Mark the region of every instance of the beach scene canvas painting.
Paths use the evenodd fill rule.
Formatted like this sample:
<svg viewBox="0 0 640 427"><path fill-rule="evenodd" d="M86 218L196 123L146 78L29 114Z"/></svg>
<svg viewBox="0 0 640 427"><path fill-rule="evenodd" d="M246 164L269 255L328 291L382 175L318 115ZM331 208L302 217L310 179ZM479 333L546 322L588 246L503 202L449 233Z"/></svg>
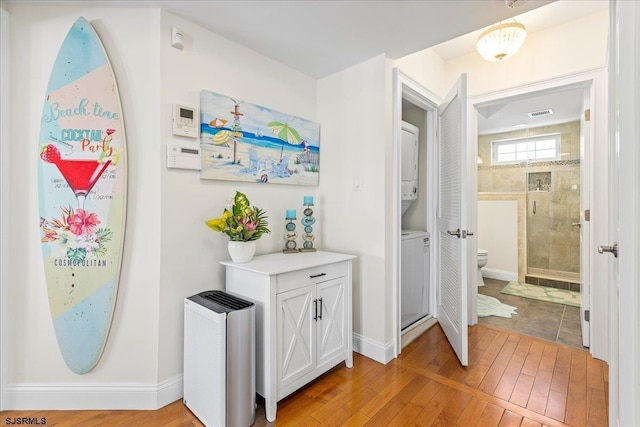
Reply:
<svg viewBox="0 0 640 427"><path fill-rule="evenodd" d="M242 181L247 182L304 185L319 185L319 125L309 120L273 110L268 108L209 91L203 90L201 94L201 129L200 138L202 166L201 178L208 179Z"/></svg>

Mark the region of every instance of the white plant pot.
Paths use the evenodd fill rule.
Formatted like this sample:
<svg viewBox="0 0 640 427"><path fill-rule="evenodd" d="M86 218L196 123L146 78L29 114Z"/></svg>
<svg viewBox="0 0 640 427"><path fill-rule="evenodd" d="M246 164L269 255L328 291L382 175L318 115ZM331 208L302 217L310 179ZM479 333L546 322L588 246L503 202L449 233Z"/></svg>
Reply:
<svg viewBox="0 0 640 427"><path fill-rule="evenodd" d="M245 263L251 261L255 253L256 247L256 242L254 241L243 242L237 241L228 241L228 251L230 255L232 260L237 263Z"/></svg>

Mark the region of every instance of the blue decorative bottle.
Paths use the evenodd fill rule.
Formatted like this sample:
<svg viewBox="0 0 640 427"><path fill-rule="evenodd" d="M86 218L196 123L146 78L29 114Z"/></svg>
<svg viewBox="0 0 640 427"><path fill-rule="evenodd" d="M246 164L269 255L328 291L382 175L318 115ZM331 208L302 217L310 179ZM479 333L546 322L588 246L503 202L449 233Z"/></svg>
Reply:
<svg viewBox="0 0 640 427"><path fill-rule="evenodd" d="M313 247L313 243L315 239L313 233L313 224L317 221L313 216L313 209L310 207L314 206L313 200L313 196L304 196L303 201L303 205L305 208L303 212L304 216L301 221L301 223L304 228L304 233L302 236L303 241L303 246L300 250L300 252L315 252L316 248Z"/></svg>

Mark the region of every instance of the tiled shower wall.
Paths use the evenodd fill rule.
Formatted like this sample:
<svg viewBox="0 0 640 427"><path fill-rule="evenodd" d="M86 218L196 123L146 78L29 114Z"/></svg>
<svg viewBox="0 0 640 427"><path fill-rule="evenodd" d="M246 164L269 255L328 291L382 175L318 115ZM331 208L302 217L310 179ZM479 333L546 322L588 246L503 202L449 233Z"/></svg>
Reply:
<svg viewBox="0 0 640 427"><path fill-rule="evenodd" d="M572 224L580 221L580 121L489 135L480 135L478 141L478 154L481 161L478 165L478 192L527 192L527 230L528 270L544 274L554 275L558 272L580 273L580 229ZM491 141L553 133L561 132L561 160L555 161L537 162L495 166L491 166ZM537 191L537 185L529 186L527 174L534 174L532 182L535 183L539 177L542 183L541 191Z"/></svg>

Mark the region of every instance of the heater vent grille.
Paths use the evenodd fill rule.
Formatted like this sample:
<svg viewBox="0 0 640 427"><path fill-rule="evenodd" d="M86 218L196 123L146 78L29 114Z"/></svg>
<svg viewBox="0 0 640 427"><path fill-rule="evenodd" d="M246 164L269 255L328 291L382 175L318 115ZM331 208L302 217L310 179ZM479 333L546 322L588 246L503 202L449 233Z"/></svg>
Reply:
<svg viewBox="0 0 640 427"><path fill-rule="evenodd" d="M530 112L528 114L529 117L532 118L549 115L553 114L553 110L551 109L543 109L545 110L541 110Z"/></svg>

